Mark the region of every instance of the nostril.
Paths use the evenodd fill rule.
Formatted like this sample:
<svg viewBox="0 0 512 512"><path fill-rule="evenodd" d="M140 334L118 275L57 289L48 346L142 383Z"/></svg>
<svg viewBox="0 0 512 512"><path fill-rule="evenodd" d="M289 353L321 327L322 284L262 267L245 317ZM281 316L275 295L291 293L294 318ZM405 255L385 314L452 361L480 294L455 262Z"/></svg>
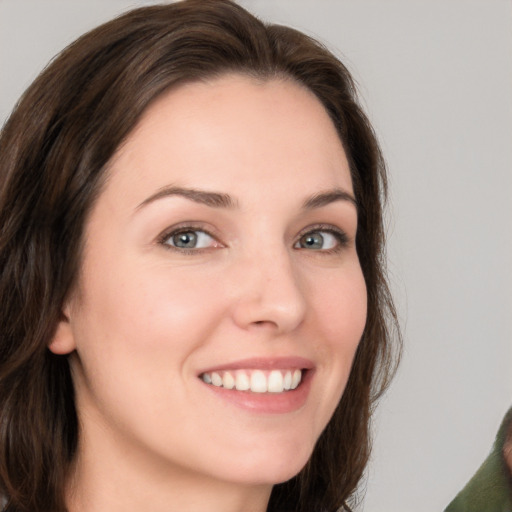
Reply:
<svg viewBox="0 0 512 512"><path fill-rule="evenodd" d="M268 327L272 328L273 327L277 327L278 325L277 323L271 320L258 320L260 321L255 321L251 322L252 326L258 328L264 328Z"/></svg>

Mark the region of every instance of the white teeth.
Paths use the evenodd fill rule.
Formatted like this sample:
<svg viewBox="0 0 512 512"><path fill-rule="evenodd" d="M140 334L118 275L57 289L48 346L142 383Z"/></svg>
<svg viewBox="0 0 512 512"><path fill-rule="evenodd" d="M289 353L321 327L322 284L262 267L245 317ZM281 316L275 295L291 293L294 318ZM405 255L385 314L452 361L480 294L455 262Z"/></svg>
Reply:
<svg viewBox="0 0 512 512"><path fill-rule="evenodd" d="M291 389L296 389L301 380L301 371L299 370L295 370L293 374L292 380Z"/></svg>
<svg viewBox="0 0 512 512"><path fill-rule="evenodd" d="M223 387L227 389L233 389L235 386L235 380L230 372L226 372L223 377L222 382Z"/></svg>
<svg viewBox="0 0 512 512"><path fill-rule="evenodd" d="M291 389L292 379L292 372L290 371L288 371L285 373L283 386L285 390L289 390Z"/></svg>
<svg viewBox="0 0 512 512"><path fill-rule="evenodd" d="M269 372L260 370L241 370L220 372L204 373L200 376L204 382L218 387L222 387L226 389L235 389L239 391L251 391L255 393L282 393L282 392L296 389L302 380L302 372L299 368L294 370L273 370Z"/></svg>
<svg viewBox="0 0 512 512"><path fill-rule="evenodd" d="M237 390L241 391L245 391L250 389L250 383L248 375L244 372L240 371L236 373L236 379L235 386Z"/></svg>
<svg viewBox="0 0 512 512"><path fill-rule="evenodd" d="M251 384L250 388L252 392L263 393L267 392L267 380L264 373L259 370L257 370L251 373Z"/></svg>
<svg viewBox="0 0 512 512"><path fill-rule="evenodd" d="M223 383L222 378L218 373L215 372L211 374L211 381L214 386L218 386L218 387L222 386Z"/></svg>
<svg viewBox="0 0 512 512"><path fill-rule="evenodd" d="M269 374L268 381L268 391L271 392L278 393L284 391L283 377L282 373L278 370L274 370Z"/></svg>

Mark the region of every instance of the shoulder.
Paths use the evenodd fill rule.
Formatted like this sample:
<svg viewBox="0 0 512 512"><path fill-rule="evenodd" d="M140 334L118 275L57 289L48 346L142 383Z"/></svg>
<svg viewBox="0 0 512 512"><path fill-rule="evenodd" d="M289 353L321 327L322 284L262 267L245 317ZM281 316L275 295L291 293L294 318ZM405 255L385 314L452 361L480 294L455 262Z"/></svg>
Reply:
<svg viewBox="0 0 512 512"><path fill-rule="evenodd" d="M488 456L467 484L443 512L512 512L512 480L510 462L512 455L508 453L512 444L512 407L505 416L500 427L491 451Z"/></svg>

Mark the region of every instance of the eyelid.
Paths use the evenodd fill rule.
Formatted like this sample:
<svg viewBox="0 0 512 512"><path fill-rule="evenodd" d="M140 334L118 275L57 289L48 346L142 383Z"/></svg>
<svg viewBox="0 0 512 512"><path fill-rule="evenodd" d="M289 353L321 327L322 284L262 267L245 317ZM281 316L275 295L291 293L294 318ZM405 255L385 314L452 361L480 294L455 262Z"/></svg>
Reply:
<svg viewBox="0 0 512 512"><path fill-rule="evenodd" d="M193 221L184 221L165 229L156 239L156 243L167 250L171 250L183 254L196 254L213 249L221 248L225 247L225 245L214 232L215 230L205 227L204 223ZM189 249L176 247L165 242L172 236L181 233L187 232L189 231L200 231L208 235L219 244L218 247L194 248Z"/></svg>
<svg viewBox="0 0 512 512"><path fill-rule="evenodd" d="M294 243L294 248L303 236L312 233L324 231L334 235L337 239L339 243L338 246L332 249L323 249L313 250L310 252L314 252L328 254L340 251L349 245L352 240L344 230L335 225L322 223L308 226L300 231L297 236L297 239Z"/></svg>

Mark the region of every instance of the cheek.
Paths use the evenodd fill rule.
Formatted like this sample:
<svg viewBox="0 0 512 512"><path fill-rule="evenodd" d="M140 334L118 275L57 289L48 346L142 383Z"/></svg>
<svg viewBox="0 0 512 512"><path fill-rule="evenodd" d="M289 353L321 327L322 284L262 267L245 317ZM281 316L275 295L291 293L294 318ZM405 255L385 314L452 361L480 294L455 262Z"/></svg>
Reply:
<svg viewBox="0 0 512 512"><path fill-rule="evenodd" d="M349 263L337 272L318 274L315 279L309 281L310 313L310 327L308 339L314 340L314 351L318 357L319 365L317 369L318 386L314 391L317 395L315 400L316 406L313 416L312 431L316 440L329 421L344 392L351 370L355 354L363 333L366 322L367 310L367 294L365 282L358 261Z"/></svg>
<svg viewBox="0 0 512 512"><path fill-rule="evenodd" d="M190 355L208 339L221 315L212 282L199 274L191 283L190 272L168 272L160 266L139 265L136 272L120 259L117 266L101 273L88 273L96 279L84 283L83 295L74 328L80 365L75 367L74 379L86 409L100 410L102 415L116 421L127 421L139 426L141 435L149 426L140 425L130 411L136 410L144 417L158 418L174 404L173 410L187 410L183 394L190 380L182 377L189 372Z"/></svg>
<svg viewBox="0 0 512 512"><path fill-rule="evenodd" d="M320 335L317 339L315 349L324 365L326 380L324 391L326 401L326 413L323 419L322 428L327 423L342 396L352 368L353 361L365 327L367 314L367 292L364 278L358 262L335 278L334 276L324 282L322 287L317 286L314 297L317 322L316 331Z"/></svg>
<svg viewBox="0 0 512 512"><path fill-rule="evenodd" d="M96 377L100 373L107 379L129 375L132 382L137 376L139 381L150 384L158 375L170 384L186 370L187 357L207 340L223 317L216 282L198 268L195 272L185 271L170 271L161 264L134 266L121 260L107 271L88 274L97 277L94 281L86 282L76 331L78 353L88 374L93 370Z"/></svg>
<svg viewBox="0 0 512 512"><path fill-rule="evenodd" d="M322 286L316 286L315 301L319 324L325 336L330 342L333 348L345 352L355 351L362 335L365 326L367 313L367 294L365 281L358 263L336 278L332 278L325 281Z"/></svg>

